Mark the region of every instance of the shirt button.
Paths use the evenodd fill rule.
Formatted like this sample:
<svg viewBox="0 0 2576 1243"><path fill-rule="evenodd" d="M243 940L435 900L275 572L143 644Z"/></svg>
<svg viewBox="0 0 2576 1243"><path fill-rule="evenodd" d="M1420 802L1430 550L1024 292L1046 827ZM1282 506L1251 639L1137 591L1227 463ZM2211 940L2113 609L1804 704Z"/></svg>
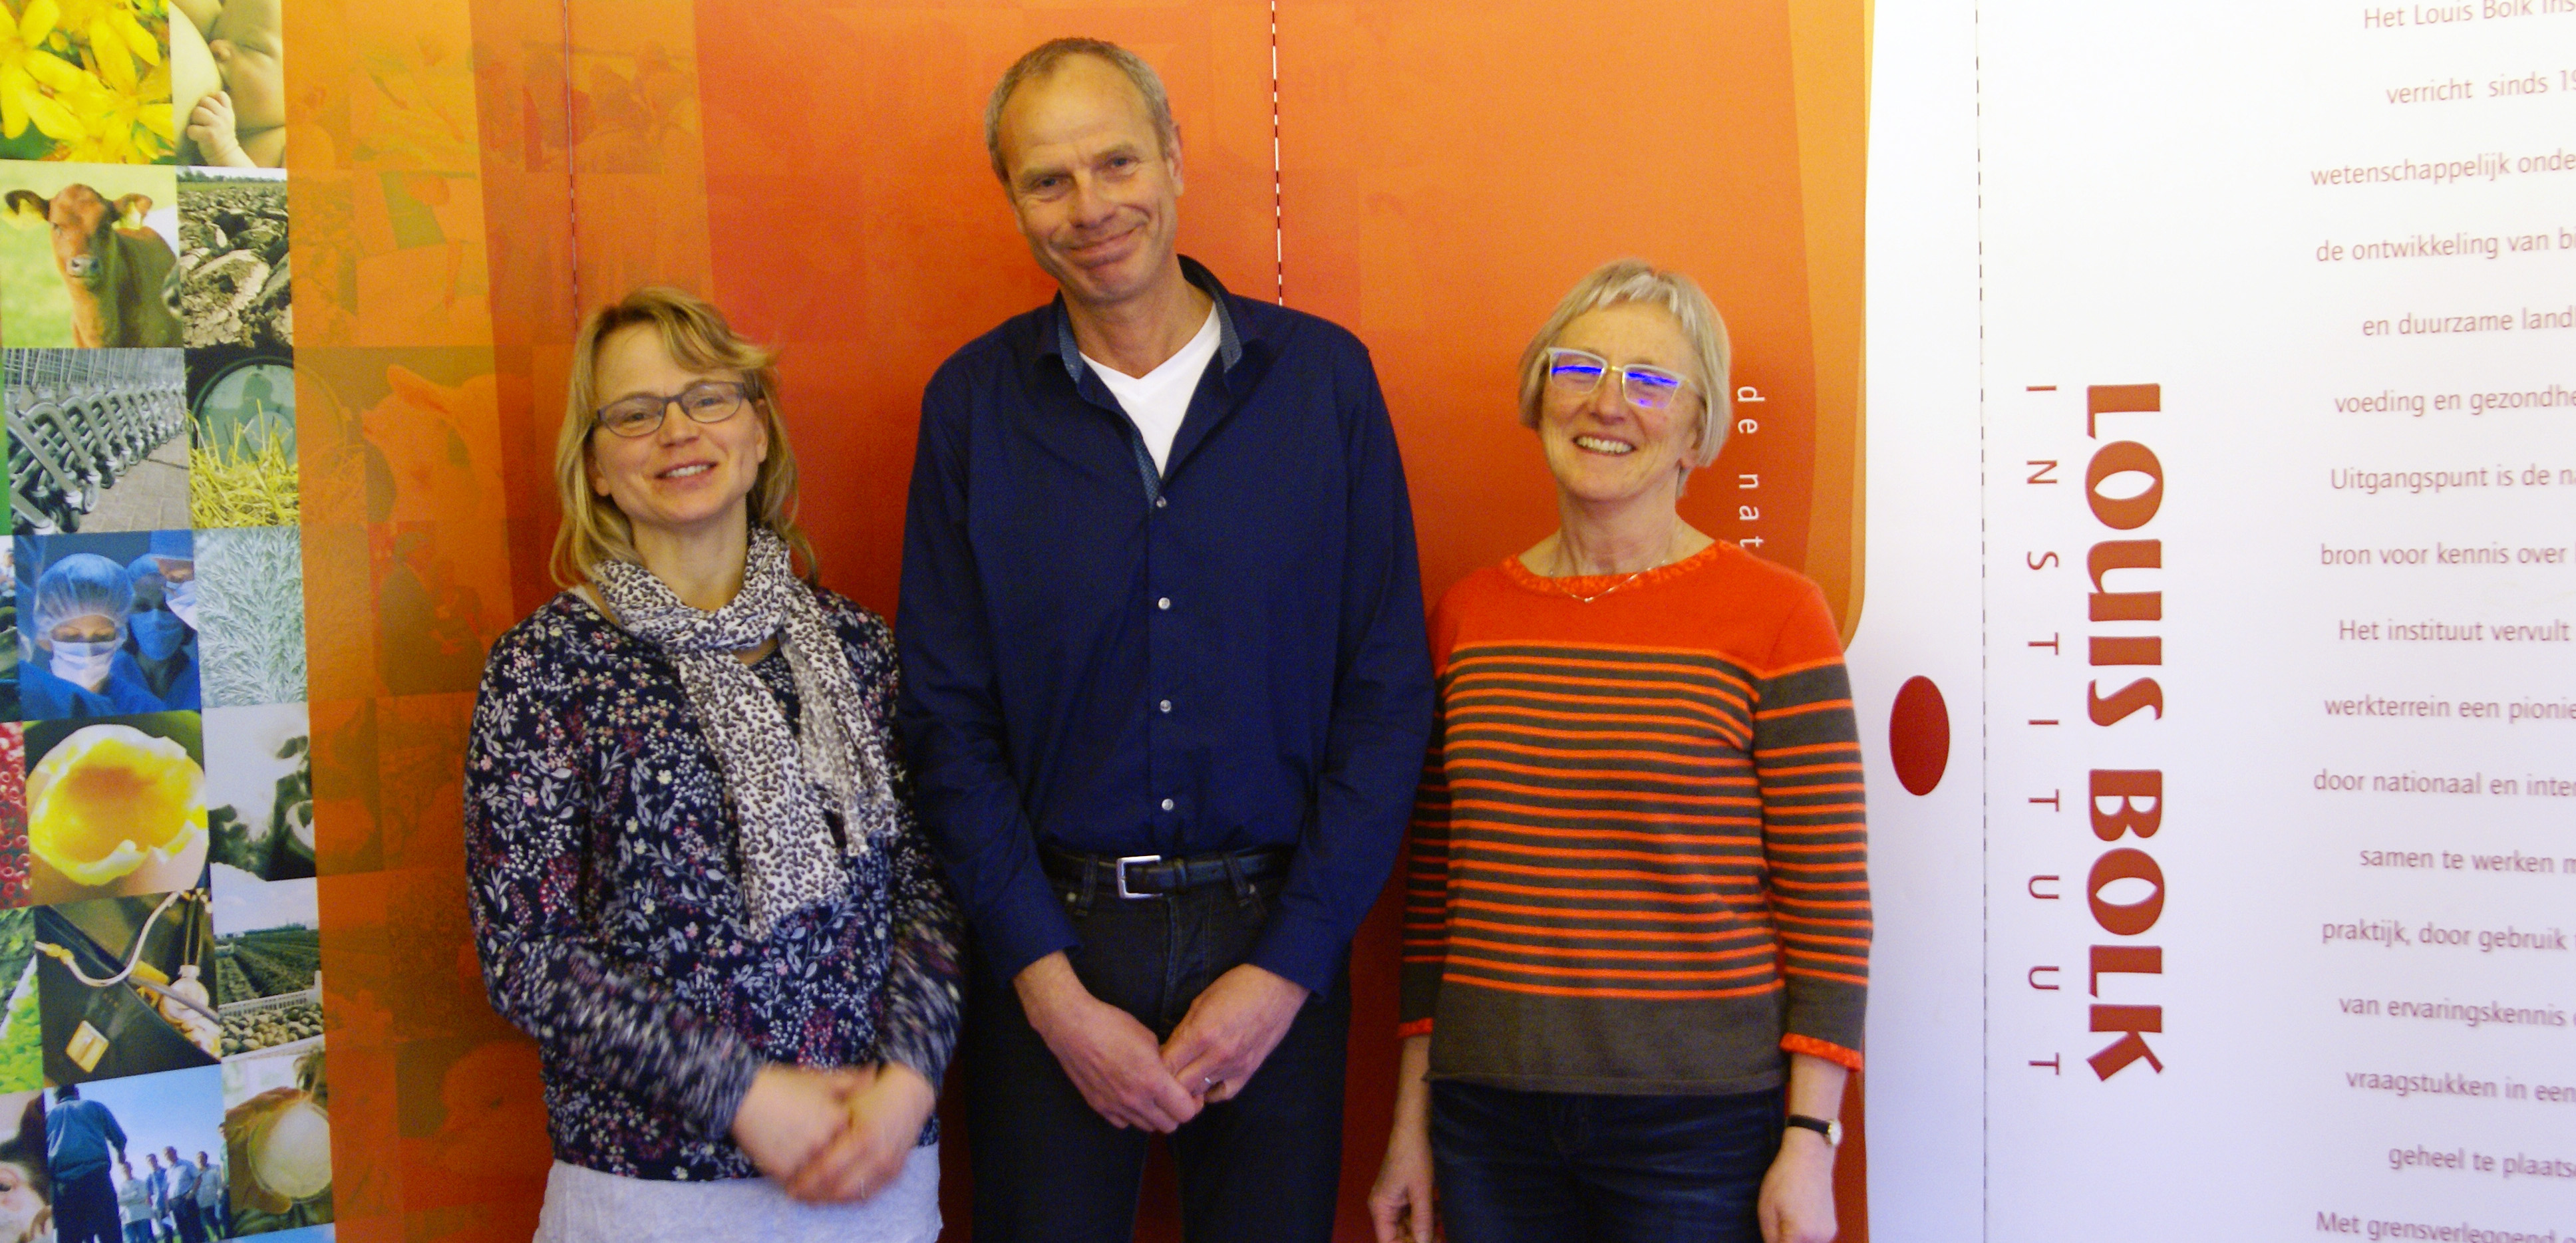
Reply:
<svg viewBox="0 0 2576 1243"><path fill-rule="evenodd" d="M1160 806L1162 810L1168 812L1173 810L1175 806L1174 799L1166 798L1161 801Z"/></svg>
<svg viewBox="0 0 2576 1243"><path fill-rule="evenodd" d="M1162 597L1157 600L1156 605L1159 610L1170 610L1172 603L1168 597Z"/></svg>
<svg viewBox="0 0 2576 1243"><path fill-rule="evenodd" d="M1161 712L1167 714L1171 712L1173 707L1172 702L1168 699L1164 699L1159 702L1158 708Z"/></svg>

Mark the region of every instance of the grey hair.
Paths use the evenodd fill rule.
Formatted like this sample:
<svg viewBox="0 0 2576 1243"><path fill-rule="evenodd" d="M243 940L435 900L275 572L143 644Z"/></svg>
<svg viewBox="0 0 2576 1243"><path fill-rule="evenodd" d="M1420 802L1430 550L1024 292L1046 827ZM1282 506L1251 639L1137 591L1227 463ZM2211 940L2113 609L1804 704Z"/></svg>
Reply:
<svg viewBox="0 0 2576 1243"><path fill-rule="evenodd" d="M1162 155L1168 156L1178 147L1178 132L1165 89L1152 67L1128 49L1106 41L1080 37L1062 37L1045 42L1023 55L1007 69L989 96L984 125L988 153L994 173L1007 187L1009 176L998 137L1003 110L1013 94L1028 81L1050 75L1069 57L1092 56L1119 70L1140 93L1155 128Z"/></svg>
<svg viewBox="0 0 2576 1243"><path fill-rule="evenodd" d="M1692 470L1706 466L1717 457L1731 425L1731 347L1725 321L1699 285L1686 275L1631 258L1608 262L1582 278L1564 298L1530 342L1521 362L1520 421L1524 427L1538 427L1546 379L1545 357L1574 319L1588 312L1628 302L1643 302L1661 307L1673 316L1690 342L1699 367L1703 399L1697 445L1687 464Z"/></svg>

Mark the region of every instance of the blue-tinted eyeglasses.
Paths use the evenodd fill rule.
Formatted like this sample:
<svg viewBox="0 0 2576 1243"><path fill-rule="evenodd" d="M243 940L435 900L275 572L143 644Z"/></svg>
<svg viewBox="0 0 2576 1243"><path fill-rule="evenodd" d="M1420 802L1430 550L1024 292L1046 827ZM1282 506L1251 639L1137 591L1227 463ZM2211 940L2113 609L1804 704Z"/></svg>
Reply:
<svg viewBox="0 0 2576 1243"><path fill-rule="evenodd" d="M1613 366L1604 357L1577 349L1554 348L1547 351L1547 374L1549 387L1570 397L1588 397L1596 391L1604 375L1615 372L1621 377L1623 395L1630 404L1642 410L1661 410L1673 404L1685 390L1696 386L1689 379L1660 368L1638 364Z"/></svg>

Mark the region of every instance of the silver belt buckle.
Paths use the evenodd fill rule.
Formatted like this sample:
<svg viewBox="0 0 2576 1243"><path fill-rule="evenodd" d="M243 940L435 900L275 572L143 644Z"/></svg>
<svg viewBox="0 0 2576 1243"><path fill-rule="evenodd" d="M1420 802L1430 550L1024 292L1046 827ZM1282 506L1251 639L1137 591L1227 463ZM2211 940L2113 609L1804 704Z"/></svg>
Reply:
<svg viewBox="0 0 2576 1243"><path fill-rule="evenodd" d="M1132 864L1153 864L1163 861L1163 856L1156 854L1119 857L1116 861L1117 873L1117 893L1120 898L1131 900L1155 898L1162 895L1150 893L1138 893L1130 890L1128 882L1128 867Z"/></svg>

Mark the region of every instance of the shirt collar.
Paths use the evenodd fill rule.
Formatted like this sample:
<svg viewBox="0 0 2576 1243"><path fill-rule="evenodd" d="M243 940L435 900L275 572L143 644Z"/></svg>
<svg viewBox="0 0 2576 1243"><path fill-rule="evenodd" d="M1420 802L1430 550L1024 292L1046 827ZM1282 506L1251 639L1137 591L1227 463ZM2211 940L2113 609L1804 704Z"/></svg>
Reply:
<svg viewBox="0 0 2576 1243"><path fill-rule="evenodd" d="M1243 357L1243 341L1238 332L1228 292L1205 266L1186 256L1178 256L1185 279L1210 297L1219 332L1218 357L1223 369L1230 373ZM1063 295L1060 291L1051 304L1053 331L1050 338L1042 337L1038 356L1054 355L1078 388L1085 370Z"/></svg>

